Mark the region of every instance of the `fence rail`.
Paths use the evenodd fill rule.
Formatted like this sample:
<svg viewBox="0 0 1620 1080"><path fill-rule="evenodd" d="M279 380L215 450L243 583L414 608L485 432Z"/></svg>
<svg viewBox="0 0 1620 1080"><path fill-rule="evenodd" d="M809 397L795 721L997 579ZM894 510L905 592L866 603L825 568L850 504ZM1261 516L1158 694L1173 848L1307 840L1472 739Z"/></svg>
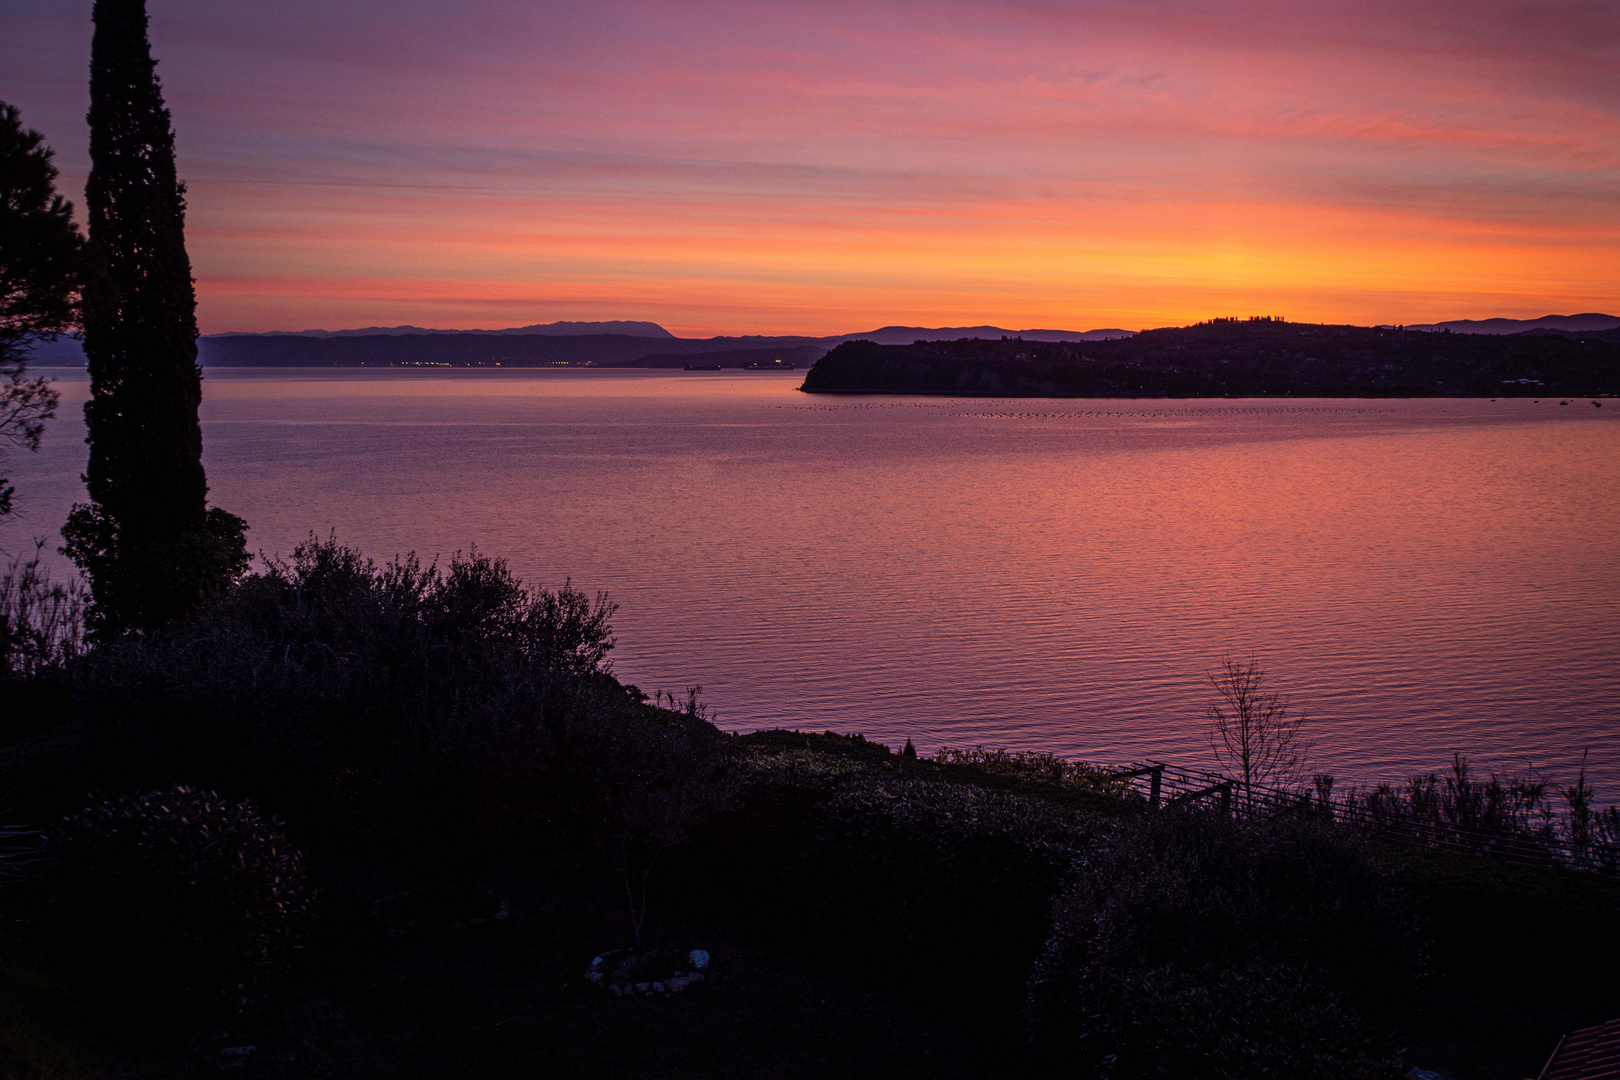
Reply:
<svg viewBox="0 0 1620 1080"><path fill-rule="evenodd" d="M1553 821L1533 833L1489 830L1436 818L1426 818L1369 810L1353 791L1339 798L1316 792L1242 783L1217 774L1185 769L1154 761L1143 761L1111 773L1110 777L1124 782L1128 797L1136 798L1156 810L1177 807L1199 808L1235 819L1257 819L1285 813L1318 813L1386 842L1414 848L1493 856L1519 862L1614 874L1620 873L1620 846L1598 843L1578 844L1559 834Z"/></svg>

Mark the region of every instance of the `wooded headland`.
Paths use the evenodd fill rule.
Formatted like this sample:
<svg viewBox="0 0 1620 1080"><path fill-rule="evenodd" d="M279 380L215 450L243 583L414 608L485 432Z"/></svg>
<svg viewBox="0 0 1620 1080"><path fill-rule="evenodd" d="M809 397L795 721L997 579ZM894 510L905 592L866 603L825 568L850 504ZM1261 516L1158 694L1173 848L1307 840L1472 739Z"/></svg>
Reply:
<svg viewBox="0 0 1620 1080"><path fill-rule="evenodd" d="M1082 343L971 339L883 345L865 341L846 342L822 357L807 375L803 389L809 392L1075 397L1351 396L1355 397L1510 396L1599 396L1620 393L1620 330L1574 333L1540 331L1513 335L1455 334L1254 319L1213 321L1186 327L1149 330L1130 338Z"/></svg>

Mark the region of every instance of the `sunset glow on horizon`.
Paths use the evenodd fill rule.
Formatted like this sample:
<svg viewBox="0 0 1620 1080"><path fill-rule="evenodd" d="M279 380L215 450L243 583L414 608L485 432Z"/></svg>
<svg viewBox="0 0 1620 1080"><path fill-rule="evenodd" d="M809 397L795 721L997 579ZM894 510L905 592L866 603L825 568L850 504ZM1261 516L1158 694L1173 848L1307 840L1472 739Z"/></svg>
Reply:
<svg viewBox="0 0 1620 1080"><path fill-rule="evenodd" d="M648 319L682 335L849 332L887 324L1136 329L1227 315L1275 313L1303 321L1389 323L1620 310L1620 6L1609 3L867 3L563 3L206 5L193 0L151 0L151 33L189 187L188 235L204 332L388 325L500 327L558 320ZM65 191L82 207L90 4L19 0L0 48L1 92L56 149Z"/></svg>

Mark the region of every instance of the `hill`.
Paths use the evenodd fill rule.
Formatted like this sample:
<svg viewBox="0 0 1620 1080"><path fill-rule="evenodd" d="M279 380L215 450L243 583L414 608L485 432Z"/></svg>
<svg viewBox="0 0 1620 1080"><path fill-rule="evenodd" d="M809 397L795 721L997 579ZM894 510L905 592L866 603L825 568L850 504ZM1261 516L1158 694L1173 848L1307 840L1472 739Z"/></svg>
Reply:
<svg viewBox="0 0 1620 1080"><path fill-rule="evenodd" d="M661 353L644 356L631 361L597 366L667 369L699 365L731 369L744 368L751 364L767 364L780 363L786 365L807 366L826 354L827 349L817 344L765 348L745 348L686 353Z"/></svg>
<svg viewBox="0 0 1620 1080"><path fill-rule="evenodd" d="M909 326L886 326L867 333L843 335L825 340L832 344L853 340L867 340L882 344L910 344L918 340L953 340L965 338L993 339L1003 337L1042 342L1091 341L1132 337L1135 332L1122 329L1110 328L1081 331L1041 329L1011 330L993 326L952 327L932 328Z"/></svg>
<svg viewBox="0 0 1620 1080"><path fill-rule="evenodd" d="M1495 318L1480 320L1455 320L1430 324L1405 326L1406 330L1433 331L1450 331L1456 333L1502 335L1541 330L1553 330L1577 333L1608 330L1620 327L1620 317L1598 313L1584 313L1569 316L1549 315L1530 320Z"/></svg>
<svg viewBox="0 0 1620 1080"><path fill-rule="evenodd" d="M199 360L206 366L578 366L630 366L683 367L691 355L740 352L780 353L791 362L803 364L844 343L859 341L888 346L912 346L916 343L970 340L1015 342L1001 350L1015 355L1031 345L1117 345L1137 335L1117 327L1084 331L1037 329L1018 331L992 326L950 327L884 326L868 332L815 337L794 335L681 338L652 322L611 321L594 323L562 322L495 330L440 330L408 326L207 335L199 339ZM1411 336L1556 337L1620 345L1620 318L1596 313L1529 320L1496 319L1407 326L1405 332L1428 330L1435 333ZM33 346L30 363L45 366L79 366L85 362L79 342L63 338ZM1399 333L1398 328L1349 328L1369 333ZM1445 344L1438 351L1449 354L1459 347ZM721 366L740 366L727 359Z"/></svg>
<svg viewBox="0 0 1620 1080"><path fill-rule="evenodd" d="M358 336L311 337L294 335L247 335L200 338L199 357L204 366L280 366L315 367L380 366L623 366L650 354L712 353L737 348L758 348L758 343L736 338L733 346L724 340L660 339L624 334L573 335L378 334Z"/></svg>
<svg viewBox="0 0 1620 1080"><path fill-rule="evenodd" d="M602 322L570 322L564 321L513 328L497 329L440 330L407 325L330 331L317 329L298 331L270 331L259 334L230 332L209 337L279 336L318 337L395 336L419 334L452 335L512 336L521 335L574 336L608 334L658 338L670 338L675 336L660 325L651 322L614 320Z"/></svg>
<svg viewBox="0 0 1620 1080"><path fill-rule="evenodd" d="M887 326L863 335L838 335L822 338L799 336L746 336L699 339L675 337L654 324L630 324L654 327L662 336L628 332L556 333L555 327L616 324L553 324L539 331L443 331L396 328L355 331L209 335L199 339L199 360L206 366L612 366L681 367L690 362L719 363L725 368L780 358L799 364L809 363L834 346L855 339L907 344L925 338L1017 338L1019 333L996 327L931 328ZM1027 340L1080 342L1129 336L1124 330L1087 331L1035 330ZM747 360L728 357L732 353L751 353ZM702 353L702 362L689 359Z"/></svg>
<svg viewBox="0 0 1620 1080"><path fill-rule="evenodd" d="M845 343L821 358L807 375L803 389L814 392L1045 396L1401 396L1588 396L1620 392L1620 345L1568 334L1475 335L1256 320L1218 320L1189 327L1150 330L1128 339L1076 344L977 339L884 345L863 341Z"/></svg>

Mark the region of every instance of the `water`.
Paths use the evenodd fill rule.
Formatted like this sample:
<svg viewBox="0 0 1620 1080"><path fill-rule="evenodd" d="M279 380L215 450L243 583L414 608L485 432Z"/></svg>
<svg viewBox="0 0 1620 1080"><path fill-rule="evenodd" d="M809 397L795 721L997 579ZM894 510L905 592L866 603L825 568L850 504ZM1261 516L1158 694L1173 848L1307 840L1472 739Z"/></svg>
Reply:
<svg viewBox="0 0 1620 1080"><path fill-rule="evenodd" d="M413 548L427 556L471 547L506 556L526 581L608 590L619 603L617 673L648 691L701 684L723 727L788 726L856 732L893 744L1030 747L1112 763L1150 756L1191 767L1211 763L1203 734L1204 672L1226 655L1256 655L1277 686L1309 712L1315 766L1359 783L1442 767L1459 751L1490 767L1543 769L1568 781L1585 750L1602 798L1620 799L1620 403L1500 401L1069 401L811 397L794 391L800 377L761 373L216 369L207 375L203 416L212 499L251 521L254 546L283 554L313 529L384 557ZM63 373L64 407L39 456L8 456L27 519L1 527L0 545L16 551L27 533L51 534L81 490L83 373Z"/></svg>

